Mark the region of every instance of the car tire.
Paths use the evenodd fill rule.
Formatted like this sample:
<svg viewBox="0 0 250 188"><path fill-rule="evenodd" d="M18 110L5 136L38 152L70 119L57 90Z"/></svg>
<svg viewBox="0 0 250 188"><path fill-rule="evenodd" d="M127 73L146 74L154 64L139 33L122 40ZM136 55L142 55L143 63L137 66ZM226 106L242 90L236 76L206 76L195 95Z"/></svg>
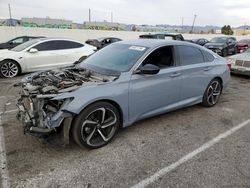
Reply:
<svg viewBox="0 0 250 188"><path fill-rule="evenodd" d="M99 148L104 146L112 140L116 134L120 126L120 116L118 111L112 104L105 102L97 102L85 108L76 118L72 126L72 134L73 138L77 144L81 147L85 146L85 147L93 149Z"/></svg>
<svg viewBox="0 0 250 188"><path fill-rule="evenodd" d="M222 50L222 57L226 57L228 53L228 52L226 48Z"/></svg>
<svg viewBox="0 0 250 188"><path fill-rule="evenodd" d="M203 96L203 98L202 105L206 107L211 107L217 104L219 100L220 96L222 92L222 84L220 80L216 78L217 79L213 79L208 85Z"/></svg>
<svg viewBox="0 0 250 188"><path fill-rule="evenodd" d="M12 78L18 75L19 73L20 75L21 69L18 63L12 60L5 60L0 63L0 77L5 78Z"/></svg>

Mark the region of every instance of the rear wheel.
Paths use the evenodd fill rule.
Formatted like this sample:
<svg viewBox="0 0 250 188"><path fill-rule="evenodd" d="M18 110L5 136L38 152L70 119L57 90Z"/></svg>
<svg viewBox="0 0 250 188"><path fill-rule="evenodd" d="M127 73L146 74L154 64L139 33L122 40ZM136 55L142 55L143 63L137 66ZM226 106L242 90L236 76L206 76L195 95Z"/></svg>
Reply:
<svg viewBox="0 0 250 188"><path fill-rule="evenodd" d="M222 89L222 85L220 80L218 79L213 79L209 84L205 92L203 97L203 101L202 104L207 107L211 107L217 104L219 100L221 93Z"/></svg>
<svg viewBox="0 0 250 188"><path fill-rule="evenodd" d="M109 103L105 102L98 102L89 106L84 110L80 113L74 122L72 129L72 134L74 139L79 146L85 146L92 149L99 148L105 145L111 141L119 128L120 124L120 118L119 114L117 110L114 106Z"/></svg>
<svg viewBox="0 0 250 188"><path fill-rule="evenodd" d="M18 64L14 61L8 60L4 60L4 61L0 63L0 77L7 78L11 78L17 76L20 72L20 68Z"/></svg>

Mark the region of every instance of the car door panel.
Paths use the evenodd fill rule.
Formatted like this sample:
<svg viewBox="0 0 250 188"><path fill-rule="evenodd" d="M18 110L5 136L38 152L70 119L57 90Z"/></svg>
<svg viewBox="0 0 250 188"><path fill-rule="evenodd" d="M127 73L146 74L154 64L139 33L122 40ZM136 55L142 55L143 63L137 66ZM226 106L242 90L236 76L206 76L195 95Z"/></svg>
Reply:
<svg viewBox="0 0 250 188"><path fill-rule="evenodd" d="M187 101L191 103L201 100L203 96L205 90L211 78L211 72L213 71L214 67L212 63L210 62L206 62L206 58L200 49L194 47L186 46L178 46L177 49L178 57L177 62L178 60L178 65L180 66L182 71L181 80L181 93L180 100L186 103L183 101Z"/></svg>
<svg viewBox="0 0 250 188"><path fill-rule="evenodd" d="M181 80L180 82L180 67L174 67L170 68L163 69L156 75L144 75L136 74L132 75L130 83L129 94L129 104L130 108L129 111L130 117L135 117L134 121L162 113L167 110L167 107L173 105L178 102L179 98ZM176 75L173 77L174 73Z"/></svg>
<svg viewBox="0 0 250 188"><path fill-rule="evenodd" d="M55 49L54 51L39 51L35 53L25 52L25 53L22 59L23 64L28 72L44 70L50 69L56 66L58 62L57 59L58 54Z"/></svg>

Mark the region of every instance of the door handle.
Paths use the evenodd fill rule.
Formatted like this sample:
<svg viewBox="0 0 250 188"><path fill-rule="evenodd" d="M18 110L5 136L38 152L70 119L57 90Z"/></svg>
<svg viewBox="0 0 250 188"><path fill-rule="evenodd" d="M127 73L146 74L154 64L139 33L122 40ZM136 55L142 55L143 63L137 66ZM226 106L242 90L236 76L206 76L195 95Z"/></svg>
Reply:
<svg viewBox="0 0 250 188"><path fill-rule="evenodd" d="M181 75L181 73L180 72L176 72L170 75L170 77L173 77L171 78L176 77L177 77Z"/></svg>
<svg viewBox="0 0 250 188"><path fill-rule="evenodd" d="M206 67L205 66L204 71L208 71L212 69L212 67Z"/></svg>

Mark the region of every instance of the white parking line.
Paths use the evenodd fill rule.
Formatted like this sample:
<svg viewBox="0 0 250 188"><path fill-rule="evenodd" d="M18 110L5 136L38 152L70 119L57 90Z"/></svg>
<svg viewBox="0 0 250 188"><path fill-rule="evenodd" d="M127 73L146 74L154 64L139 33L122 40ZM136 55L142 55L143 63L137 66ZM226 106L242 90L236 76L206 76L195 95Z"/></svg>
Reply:
<svg viewBox="0 0 250 188"><path fill-rule="evenodd" d="M5 114L16 112L18 111L18 109L14 109L12 110L0 112L0 115Z"/></svg>
<svg viewBox="0 0 250 188"><path fill-rule="evenodd" d="M7 167L7 163L5 147L4 137L4 133L3 131L1 115L0 116L0 175L2 186L0 186L0 187L4 188L8 188L10 187L9 182L9 175Z"/></svg>
<svg viewBox="0 0 250 188"><path fill-rule="evenodd" d="M176 162L160 170L151 176L143 180L137 184L132 187L133 188L142 188L147 186L156 181L160 178L165 175L171 171L175 169L184 163L190 160L200 153L208 149L223 139L231 135L240 129L244 127L250 123L250 119L249 119L244 122L223 133L219 135L213 139L209 141L190 153L180 159Z"/></svg>

